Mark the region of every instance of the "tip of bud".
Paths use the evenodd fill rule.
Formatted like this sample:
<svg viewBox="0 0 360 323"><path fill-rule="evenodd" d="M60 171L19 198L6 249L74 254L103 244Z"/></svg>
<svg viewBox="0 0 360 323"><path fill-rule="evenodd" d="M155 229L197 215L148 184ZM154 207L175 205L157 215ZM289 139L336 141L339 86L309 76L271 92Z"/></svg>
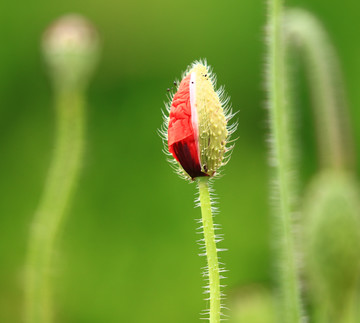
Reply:
<svg viewBox="0 0 360 323"><path fill-rule="evenodd" d="M82 16L75 14L70 14L60 18L51 24L45 32L43 38L42 46L45 59L58 86L65 87L83 86L87 83L88 79L96 65L99 49L99 38L96 29Z"/></svg>

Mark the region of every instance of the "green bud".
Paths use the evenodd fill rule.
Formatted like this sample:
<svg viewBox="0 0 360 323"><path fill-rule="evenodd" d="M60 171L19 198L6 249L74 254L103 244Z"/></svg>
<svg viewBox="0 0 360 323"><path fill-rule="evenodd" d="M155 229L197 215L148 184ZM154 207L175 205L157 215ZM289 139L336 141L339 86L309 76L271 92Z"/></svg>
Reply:
<svg viewBox="0 0 360 323"><path fill-rule="evenodd" d="M43 50L46 61L48 65L56 87L62 89L81 89L86 86L91 75L97 63L99 51L99 40L97 32L91 24L84 18L78 15L73 14L62 17L53 23L46 31L43 38Z"/></svg>
<svg viewBox="0 0 360 323"><path fill-rule="evenodd" d="M306 273L309 280L309 288L314 305L315 311L326 322L330 322L329 317L336 322L341 322L340 318L347 315L353 301L360 269L360 222L359 193L356 184L350 175L333 171L326 171L316 177L308 190L304 203L304 234Z"/></svg>

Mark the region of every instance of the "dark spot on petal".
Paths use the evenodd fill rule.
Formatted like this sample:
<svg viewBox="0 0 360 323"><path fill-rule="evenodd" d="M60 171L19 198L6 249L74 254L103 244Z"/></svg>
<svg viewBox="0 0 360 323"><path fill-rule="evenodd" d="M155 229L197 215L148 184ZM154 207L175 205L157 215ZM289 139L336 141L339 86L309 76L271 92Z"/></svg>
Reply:
<svg viewBox="0 0 360 323"><path fill-rule="evenodd" d="M193 157L187 143L183 141L179 141L179 142L173 144L173 148L176 156L179 162L183 168L189 175L190 177L194 179L194 178L203 176L207 176L207 174L203 173L201 169L200 165L197 159Z"/></svg>

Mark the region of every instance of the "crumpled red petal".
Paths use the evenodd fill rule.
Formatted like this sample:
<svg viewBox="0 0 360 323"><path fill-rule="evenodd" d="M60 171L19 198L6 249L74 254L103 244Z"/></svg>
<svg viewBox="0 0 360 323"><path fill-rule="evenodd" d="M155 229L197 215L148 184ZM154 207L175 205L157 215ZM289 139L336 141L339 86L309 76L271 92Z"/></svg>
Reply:
<svg viewBox="0 0 360 323"><path fill-rule="evenodd" d="M195 138L191 118L190 89L189 85L190 81L190 74L181 81L178 91L174 96L170 111L170 118L168 128L168 145L169 151L173 156L181 165L191 178L195 178L201 176L207 176L205 173L201 172L201 168L199 158L198 149Z"/></svg>

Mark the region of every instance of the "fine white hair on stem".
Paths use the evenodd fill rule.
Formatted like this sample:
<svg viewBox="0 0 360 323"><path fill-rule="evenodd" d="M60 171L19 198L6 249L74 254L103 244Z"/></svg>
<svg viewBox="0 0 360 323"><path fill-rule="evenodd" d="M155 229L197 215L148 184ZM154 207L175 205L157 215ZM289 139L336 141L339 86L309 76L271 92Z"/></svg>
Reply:
<svg viewBox="0 0 360 323"><path fill-rule="evenodd" d="M197 233L202 235L203 237L197 240L196 242L199 246L200 251L199 255L202 256L207 257L207 252L205 242L204 233L203 218L194 220L201 225L196 229ZM219 202L214 190L212 186L212 180L210 178L208 188L211 208L212 218L214 219L215 215L219 213L219 209L216 206ZM210 280L208 264L202 268L202 275L206 283L203 287L203 294L208 295L204 300L209 302L210 290ZM229 310L224 306L222 302L226 299L225 294L221 291L227 286L224 284L220 284L220 306L221 310L220 315L220 321L227 320L228 315L223 312ZM215 244L217 244L224 240L224 234L216 232L221 229L221 225L213 223L213 228L215 232ZM226 278L223 274L228 271L225 267L224 263L220 261L222 258L217 255L219 270L218 268L219 275L219 279L222 280ZM204 309L201 313L203 320L209 320L210 314L210 309ZM200 202L200 194L198 191L195 195L195 207L201 207ZM227 249L216 247L217 254L220 252L227 251Z"/></svg>

